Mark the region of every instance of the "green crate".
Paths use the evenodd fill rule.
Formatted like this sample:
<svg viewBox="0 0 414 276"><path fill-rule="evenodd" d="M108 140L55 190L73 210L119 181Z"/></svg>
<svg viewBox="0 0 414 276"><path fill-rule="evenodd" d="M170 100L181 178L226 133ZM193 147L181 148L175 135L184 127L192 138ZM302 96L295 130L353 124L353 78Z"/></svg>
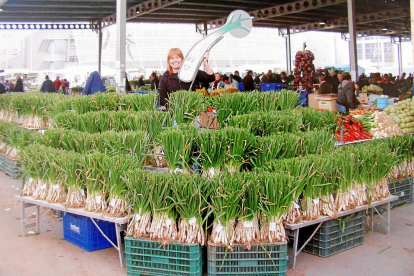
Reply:
<svg viewBox="0 0 414 276"><path fill-rule="evenodd" d="M262 244L251 245L251 250L247 250L244 245L235 245L232 251L228 251L225 247L213 245L209 243L207 250L208 275L286 275L287 265L287 242L280 242L282 243Z"/></svg>
<svg viewBox="0 0 414 276"><path fill-rule="evenodd" d="M398 206L404 204L408 204L412 202L413 194L413 187L412 178L407 178L403 179L395 180L393 182L389 183L389 190L391 194L396 196L399 198L395 201L391 202L391 207Z"/></svg>
<svg viewBox="0 0 414 276"><path fill-rule="evenodd" d="M197 244L188 244L174 243L164 246L159 242L152 241L148 239L136 239L129 237L125 237L125 247L127 270L127 275L194 275L201 276L203 272L203 252L201 246Z"/></svg>
<svg viewBox="0 0 414 276"><path fill-rule="evenodd" d="M365 232L365 224L366 216L364 211L336 220L331 220L324 222L312 238L305 247L303 251L309 253L322 257L327 257L340 252L356 246L362 244ZM299 234L299 247L301 247L309 238L317 228L317 225L313 225L302 229Z"/></svg>

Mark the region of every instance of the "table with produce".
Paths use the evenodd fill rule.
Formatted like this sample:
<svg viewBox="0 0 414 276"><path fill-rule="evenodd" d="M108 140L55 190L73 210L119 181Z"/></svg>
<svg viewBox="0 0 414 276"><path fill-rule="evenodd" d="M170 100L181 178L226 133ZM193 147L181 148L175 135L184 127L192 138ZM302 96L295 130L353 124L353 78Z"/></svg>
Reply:
<svg viewBox="0 0 414 276"><path fill-rule="evenodd" d="M284 225L314 220L328 215L333 221L339 213L389 198L391 194L388 184L396 178L414 177L413 147L414 137L402 134L412 132L414 117L414 103L411 99L400 102L381 111L368 112L362 116L345 115L298 106L299 94L293 91L283 90L279 92L217 93L210 95L180 91L170 94L168 111L157 111L157 95L102 93L89 96L63 97L34 93L0 95L0 153L6 158L17 161L22 167L23 187L21 195L112 217L130 217L125 240L128 273L164 273L168 270L178 274L203 275L203 254L207 254L208 271L234 272L239 275L263 272L285 274L286 270L286 255L288 240ZM214 115L219 125L218 129L198 128L198 114L209 111ZM24 129L33 120L42 122L50 128L41 133ZM344 144L360 140L367 142L349 146L335 147L337 140L341 140L341 132ZM234 265L233 261L256 263L248 266ZM21 100L31 105L31 109L21 109ZM168 173L157 173L156 168L168 168ZM181 266L176 263L177 254L181 254ZM155 170L142 170L151 165ZM151 254L153 262L146 261Z"/></svg>

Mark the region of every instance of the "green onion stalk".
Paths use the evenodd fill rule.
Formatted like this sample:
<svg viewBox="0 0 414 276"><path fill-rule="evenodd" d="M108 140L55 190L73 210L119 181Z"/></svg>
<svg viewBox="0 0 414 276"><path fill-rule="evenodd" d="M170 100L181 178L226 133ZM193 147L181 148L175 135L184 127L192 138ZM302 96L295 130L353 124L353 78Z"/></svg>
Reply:
<svg viewBox="0 0 414 276"><path fill-rule="evenodd" d="M32 196L35 192L37 187L43 184L42 180L44 173L44 156L47 152L47 148L43 146L35 145L30 145L23 149L20 154L20 162L22 165L22 169L25 181L22 189L21 196Z"/></svg>
<svg viewBox="0 0 414 276"><path fill-rule="evenodd" d="M301 139L302 151L302 155L305 156L311 154L322 154L326 155L332 153L334 149L335 139L334 141L332 131L319 129L319 130L310 131L303 133Z"/></svg>
<svg viewBox="0 0 414 276"><path fill-rule="evenodd" d="M122 179L127 183L127 187L131 190L130 196L131 204L134 210L134 213L131 220L128 225L126 233L127 236L131 236L135 238L146 238L150 237L151 217L151 211L152 211L150 199L153 188L152 184L147 181L147 174L143 170L139 169L132 170L128 170Z"/></svg>
<svg viewBox="0 0 414 276"><path fill-rule="evenodd" d="M237 224L235 228L235 237L234 244L242 244L246 246L250 250L252 244L258 243L260 237L259 222L260 209L259 205L260 199L260 186L261 184L256 174L250 173L242 173L243 180L242 195L242 207L241 214L237 220Z"/></svg>
<svg viewBox="0 0 414 276"><path fill-rule="evenodd" d="M270 172L274 172L287 175L293 178L295 181L289 184L292 188L292 200L286 213L283 217L283 222L286 223L292 224L300 222L303 218L300 201L304 190L308 182L308 175L311 170L312 165L307 159L303 158L290 158L269 162L264 168Z"/></svg>
<svg viewBox="0 0 414 276"><path fill-rule="evenodd" d="M328 110L319 111L311 108L299 107L293 110L293 115L297 116L301 116L303 119L303 124L304 130L328 129L333 133L335 129L336 125L336 113Z"/></svg>
<svg viewBox="0 0 414 276"><path fill-rule="evenodd" d="M255 138L252 134L245 130L237 128L231 127L226 127L220 131L223 131L227 145L227 155L226 159L225 164L226 169L231 173L239 172L243 164L249 162L248 156L253 150Z"/></svg>
<svg viewBox="0 0 414 276"><path fill-rule="evenodd" d="M65 204L68 208L84 208L86 204L86 195L85 191L86 185L86 180L87 176L86 171L87 167L84 166L87 155L73 152L67 152L65 155L66 162L63 163L61 169L63 172L64 183L67 189L67 194Z"/></svg>
<svg viewBox="0 0 414 276"><path fill-rule="evenodd" d="M357 162L355 153L347 151L342 152L338 152L330 156L332 156L335 164L333 173L334 181L337 185L337 190L335 198L335 204L337 212L340 212L354 209L358 205L357 200L357 191L358 190L354 189L355 183L356 164Z"/></svg>
<svg viewBox="0 0 414 276"><path fill-rule="evenodd" d="M152 217L153 217L150 229L150 239L166 244L173 242L177 240L177 214L174 208L174 204L171 195L171 188L176 180L175 176L170 174L150 173L148 176L148 185L152 187L150 199L152 210Z"/></svg>
<svg viewBox="0 0 414 276"><path fill-rule="evenodd" d="M203 107L204 99L203 95L199 93L195 93L184 90L178 91L174 93L170 94L168 107L170 112L172 113L173 120L178 124L186 123L187 124L193 122L198 114L203 111Z"/></svg>
<svg viewBox="0 0 414 276"><path fill-rule="evenodd" d="M389 173L389 178L393 180L394 179L399 179L409 177L414 177L414 136L397 136L392 138L386 139L386 142L391 151L397 155L398 159L397 163Z"/></svg>
<svg viewBox="0 0 414 276"><path fill-rule="evenodd" d="M0 94L0 121L9 122L13 122L13 118L14 118L11 106L11 103L12 97L16 96L18 94Z"/></svg>
<svg viewBox="0 0 414 276"><path fill-rule="evenodd" d="M300 94L294 91L289 90L285 89L283 89L279 92L275 92L280 94L279 95L277 102L277 105L275 110L281 110L290 109L294 109L297 105Z"/></svg>
<svg viewBox="0 0 414 276"><path fill-rule="evenodd" d="M118 155L109 158L106 165L109 169L109 190L107 214L114 216L118 216L127 214L131 212L131 207L129 203L130 191L127 184L123 179L126 172L141 166L137 163L133 164L131 161L132 160L125 155Z"/></svg>
<svg viewBox="0 0 414 276"><path fill-rule="evenodd" d="M226 154L227 146L225 141L227 137L226 137L224 132L220 130L212 130L204 129L200 131L197 137L197 142L200 153L198 160L201 164L203 169L203 176L212 178L221 172L222 166L226 159Z"/></svg>
<svg viewBox="0 0 414 276"><path fill-rule="evenodd" d="M104 212L106 208L106 198L109 188L109 176L111 168L108 167L110 157L100 153L87 154L84 159L81 160L85 162L82 165L84 173L86 178L85 182L87 190L86 206L85 207L86 210L92 212Z"/></svg>
<svg viewBox="0 0 414 276"><path fill-rule="evenodd" d="M52 160L49 165L48 174L47 172L49 183L50 183L47 196L46 201L54 203L61 203L65 202L67 194L65 185L64 184L65 179L63 178L64 173L62 170L62 165L68 161L65 157L65 151L60 151L59 155L55 155L51 158Z"/></svg>
<svg viewBox="0 0 414 276"><path fill-rule="evenodd" d="M148 93L150 94L143 95L135 94L131 94L123 95L120 100L119 104L119 108L123 110L134 111L138 111L155 110L156 108L158 98L158 94L156 93Z"/></svg>
<svg viewBox="0 0 414 276"><path fill-rule="evenodd" d="M172 172L183 172L188 173L188 170L191 157L193 153L192 148L193 150L194 137L192 134L192 132L179 129L180 128L172 127L174 128L167 129L160 133L158 136L161 142L165 157L168 163L169 171Z"/></svg>
<svg viewBox="0 0 414 276"><path fill-rule="evenodd" d="M181 243L190 244L198 243L203 247L206 243L206 238L203 226L208 216L204 216L207 212L209 207L207 201L211 192L209 180L198 175L178 174L173 177L177 180L173 182L172 191L172 199L179 217L178 224L178 236L177 241Z"/></svg>
<svg viewBox="0 0 414 276"><path fill-rule="evenodd" d="M19 160L19 151L27 146L37 142L41 137L40 133L32 131L27 130L23 128L12 123L0 122L0 152L4 154L9 158L15 160Z"/></svg>
<svg viewBox="0 0 414 276"><path fill-rule="evenodd" d="M259 174L260 188L260 203L259 205L262 212L260 237L260 241L267 243L273 243L286 241L287 239L283 224L283 218L292 202L295 189L294 178L290 177L285 174L264 172Z"/></svg>
<svg viewBox="0 0 414 276"><path fill-rule="evenodd" d="M214 217L212 232L210 236L210 242L215 245L221 245L225 246L230 250L232 250L235 239L235 233L234 229L237 218L241 217L242 211L243 181L242 177L239 173L235 174L226 173L222 173L212 181L212 192L210 198L210 202Z"/></svg>

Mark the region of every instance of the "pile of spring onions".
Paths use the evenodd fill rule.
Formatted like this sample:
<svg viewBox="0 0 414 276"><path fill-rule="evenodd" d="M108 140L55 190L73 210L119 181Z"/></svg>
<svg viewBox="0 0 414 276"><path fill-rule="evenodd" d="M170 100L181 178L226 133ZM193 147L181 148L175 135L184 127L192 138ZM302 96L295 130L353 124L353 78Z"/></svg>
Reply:
<svg viewBox="0 0 414 276"><path fill-rule="evenodd" d="M0 122L0 153L4 154L10 159L16 160L19 159L19 150L22 149L31 144L38 143L36 142L40 140L41 136L37 131L30 131L23 128L14 124L5 122Z"/></svg>

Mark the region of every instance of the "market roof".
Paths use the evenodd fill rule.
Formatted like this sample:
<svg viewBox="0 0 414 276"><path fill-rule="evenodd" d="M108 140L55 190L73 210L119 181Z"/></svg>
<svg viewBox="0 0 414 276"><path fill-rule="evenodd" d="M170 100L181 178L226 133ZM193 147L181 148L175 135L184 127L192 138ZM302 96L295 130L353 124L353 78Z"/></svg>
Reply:
<svg viewBox="0 0 414 276"><path fill-rule="evenodd" d="M299 1L285 0L274 1L266 0L150 0L127 0L127 22L189 23L197 24L198 30L211 29L224 24L227 17L234 9L241 9L247 11L253 17L253 26L278 28L286 32L287 28L292 33L315 30L348 33L347 19L347 0L303 0ZM101 21L103 25L109 25L115 22L116 0L23 0L0 0L0 23L38 23L42 22L53 23L97 23ZM380 35L410 37L410 0L355 0L357 28L358 33L369 35ZM8 28L31 28L16 25Z"/></svg>

